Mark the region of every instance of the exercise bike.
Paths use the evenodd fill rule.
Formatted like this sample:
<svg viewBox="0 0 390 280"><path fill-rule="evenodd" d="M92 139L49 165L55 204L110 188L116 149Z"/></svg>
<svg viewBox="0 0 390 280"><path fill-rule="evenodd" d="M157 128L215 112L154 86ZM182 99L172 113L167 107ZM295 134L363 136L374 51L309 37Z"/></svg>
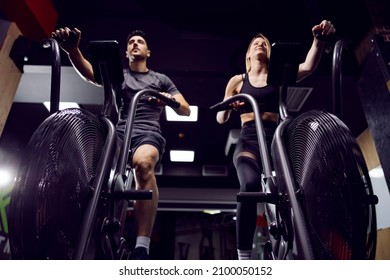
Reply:
<svg viewBox="0 0 390 280"><path fill-rule="evenodd" d="M267 146L259 106L253 97L245 93L238 94L210 107L214 112L231 109L230 104L236 101L243 101L253 109L263 169L260 192L237 192L237 201L243 203L250 201L264 204L267 223L267 241L264 247L264 259L275 260L299 259L303 260L324 259L374 259L376 246L376 217L375 206L379 199L374 195L366 164L359 146L347 126L335 115L324 110L310 110L294 116L287 109L286 100L288 88L296 83L301 44L297 43L273 43L269 65L268 84L278 85L280 94L279 111L280 119L273 138L270 152ZM341 54L346 45L343 40L335 42L333 59L333 78L341 77ZM336 80L333 85L339 95L340 82Z"/></svg>
<svg viewBox="0 0 390 280"><path fill-rule="evenodd" d="M102 84L104 89L104 102L99 116L84 109L75 108L59 110L60 50L57 40L50 38L44 42L46 47L51 47L52 59L52 83L50 115L36 130L29 141L19 168L11 197L9 213L10 242L12 259L127 259L130 253L128 244L123 235L125 214L128 208L128 204L135 200L152 198L152 191L134 190L133 186L134 178L130 160L131 155L130 144L132 129L138 101L142 98L159 98L169 106L176 108L180 106L178 102L161 95L158 91L146 89L135 94L130 104L123 141L118 138L113 121L116 111L116 89L124 80L118 45L117 41L89 41L89 50L96 80Z"/></svg>

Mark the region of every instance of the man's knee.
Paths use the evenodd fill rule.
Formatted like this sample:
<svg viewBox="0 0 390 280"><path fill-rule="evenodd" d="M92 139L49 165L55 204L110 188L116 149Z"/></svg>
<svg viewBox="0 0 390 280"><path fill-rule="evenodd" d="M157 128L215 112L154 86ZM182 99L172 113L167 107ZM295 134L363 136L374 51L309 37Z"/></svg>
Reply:
<svg viewBox="0 0 390 280"><path fill-rule="evenodd" d="M148 181L153 175L154 177L154 167L155 163L151 160L147 159L141 159L135 163L135 170L137 179L141 181Z"/></svg>

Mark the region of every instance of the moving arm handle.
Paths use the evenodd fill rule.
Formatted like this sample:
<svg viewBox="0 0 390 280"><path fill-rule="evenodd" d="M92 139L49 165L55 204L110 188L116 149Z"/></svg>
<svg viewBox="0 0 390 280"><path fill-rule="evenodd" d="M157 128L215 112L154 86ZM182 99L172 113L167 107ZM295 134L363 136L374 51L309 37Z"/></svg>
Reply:
<svg viewBox="0 0 390 280"><path fill-rule="evenodd" d="M60 94L61 69L60 48L57 40L53 38L48 38L45 42L44 47L51 47L51 78L50 109L50 114L53 114L59 110Z"/></svg>
<svg viewBox="0 0 390 280"><path fill-rule="evenodd" d="M342 108L343 104L342 99L342 58L343 50L349 48L349 42L340 39L335 43L333 52L332 63L332 91L333 113L341 119L342 119Z"/></svg>

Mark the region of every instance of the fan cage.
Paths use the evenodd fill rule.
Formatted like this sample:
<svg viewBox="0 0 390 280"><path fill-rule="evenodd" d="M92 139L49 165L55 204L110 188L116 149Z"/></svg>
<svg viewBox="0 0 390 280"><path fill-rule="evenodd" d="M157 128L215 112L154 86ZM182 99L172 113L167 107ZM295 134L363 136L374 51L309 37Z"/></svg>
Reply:
<svg viewBox="0 0 390 280"><path fill-rule="evenodd" d="M287 129L286 142L290 163L299 192L303 194L301 201L304 209L315 253L316 259L366 259L370 253L370 235L373 229L375 216L374 208L368 203L367 196L372 194L372 188L366 165L360 149L355 139L345 124L335 116L325 111L314 110L306 112L295 118Z"/></svg>
<svg viewBox="0 0 390 280"><path fill-rule="evenodd" d="M10 235L11 251L13 259L71 259L83 214L92 192L92 183L98 169L101 155L107 133L105 127L94 114L82 109L67 109L53 114L44 121L33 134L26 148L25 155L21 162L11 197L10 208Z"/></svg>

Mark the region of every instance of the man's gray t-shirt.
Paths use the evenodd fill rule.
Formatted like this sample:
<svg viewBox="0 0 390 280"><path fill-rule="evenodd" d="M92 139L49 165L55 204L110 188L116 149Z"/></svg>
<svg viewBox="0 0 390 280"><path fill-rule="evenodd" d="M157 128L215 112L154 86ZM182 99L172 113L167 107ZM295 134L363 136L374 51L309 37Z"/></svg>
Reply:
<svg viewBox="0 0 390 280"><path fill-rule="evenodd" d="M166 92L174 95L179 93L177 88L170 78L163 74L150 70L144 73L131 71L126 69L124 72L124 81L122 84L121 88L118 92L120 98L118 126L125 126L128 114L129 105L131 100L138 91L145 89L152 89L161 92ZM160 132L161 134L160 121L161 114L163 110L163 106L157 106L149 102L149 96L142 96L138 102L137 109L135 116L133 129L142 129Z"/></svg>

